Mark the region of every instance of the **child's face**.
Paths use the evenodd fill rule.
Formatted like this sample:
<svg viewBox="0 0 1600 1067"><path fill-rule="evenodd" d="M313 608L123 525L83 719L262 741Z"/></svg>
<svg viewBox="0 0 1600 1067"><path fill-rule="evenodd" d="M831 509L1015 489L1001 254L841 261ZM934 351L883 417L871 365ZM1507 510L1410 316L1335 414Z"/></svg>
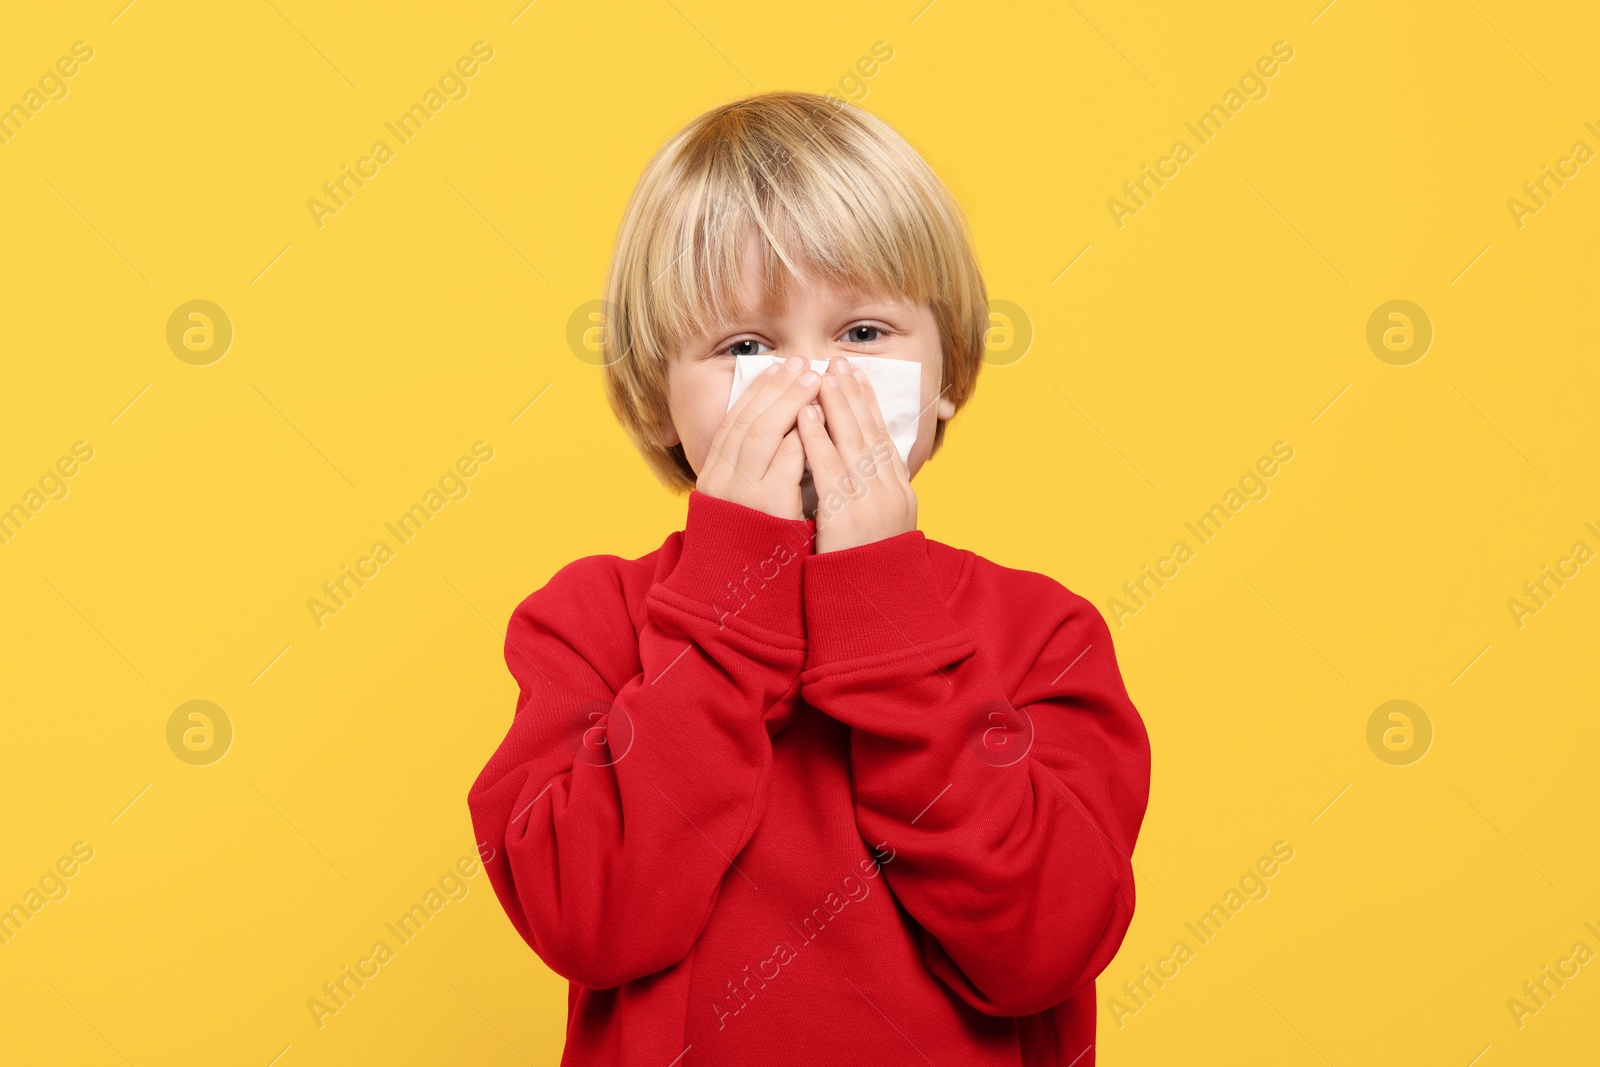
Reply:
<svg viewBox="0 0 1600 1067"><path fill-rule="evenodd" d="M743 256L742 315L680 346L668 364L668 385L673 431L662 443L669 447L682 441L686 458L697 474L703 469L712 438L727 412L737 355L770 355L818 360L857 355L920 361L923 399L917 437L906 464L913 477L931 451L937 420L954 417L954 402L942 395L942 351L932 310L898 298L887 300L834 286L822 279L805 276L790 279L787 307L761 306L761 252L757 236L751 234Z"/></svg>

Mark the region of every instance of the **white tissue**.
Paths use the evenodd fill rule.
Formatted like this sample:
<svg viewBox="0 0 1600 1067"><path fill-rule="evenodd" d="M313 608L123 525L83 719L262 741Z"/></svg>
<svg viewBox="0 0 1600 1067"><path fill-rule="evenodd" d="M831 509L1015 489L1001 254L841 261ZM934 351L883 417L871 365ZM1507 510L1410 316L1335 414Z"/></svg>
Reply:
<svg viewBox="0 0 1600 1067"><path fill-rule="evenodd" d="M865 373L872 385L890 437L903 462L909 463L910 452L915 443L921 412L921 362L916 360L869 356L849 356L848 362ZM759 373L768 366L782 361L776 354L736 356L733 382L727 408L731 407ZM808 519L816 512L817 496L808 459L800 483L803 510ZM826 373L828 360L809 360L810 367L819 374Z"/></svg>

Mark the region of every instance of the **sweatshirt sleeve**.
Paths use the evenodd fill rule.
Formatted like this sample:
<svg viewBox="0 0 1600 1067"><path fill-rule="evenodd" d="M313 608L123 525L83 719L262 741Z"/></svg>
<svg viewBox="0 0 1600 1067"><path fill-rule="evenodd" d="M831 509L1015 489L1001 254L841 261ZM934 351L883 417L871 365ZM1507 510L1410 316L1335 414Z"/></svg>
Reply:
<svg viewBox="0 0 1600 1067"><path fill-rule="evenodd" d="M605 990L683 961L711 913L720 883L760 820L772 755L766 720L783 701L795 701L805 647L800 592L801 558L812 550L807 526L692 490L679 559L665 578L650 585L637 630L626 600L622 560L614 556L588 556L564 567L514 610L506 636L504 658L521 691L508 733L469 790L468 805L488 879L516 929L550 969L578 985Z"/></svg>
<svg viewBox="0 0 1600 1067"><path fill-rule="evenodd" d="M867 841L888 841L897 856L883 871L895 895L920 927L925 965L965 1001L988 1015L1019 1016L1042 1012L1077 994L1111 962L1129 926L1136 901L1130 856L1148 801L1150 757L1147 732L1123 685L1107 625L1093 605L1044 575L1006 569L1010 586L977 603L972 622L1000 633L1006 683L969 628L955 621L941 595L920 530L805 560L803 600L809 645L800 694L809 704L850 726L857 825Z"/></svg>

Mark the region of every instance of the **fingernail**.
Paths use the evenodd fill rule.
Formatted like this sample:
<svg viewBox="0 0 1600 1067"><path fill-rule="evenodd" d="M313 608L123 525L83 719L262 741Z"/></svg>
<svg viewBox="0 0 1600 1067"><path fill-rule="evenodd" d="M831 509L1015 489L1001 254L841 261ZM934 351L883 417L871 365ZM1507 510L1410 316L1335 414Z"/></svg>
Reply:
<svg viewBox="0 0 1600 1067"><path fill-rule="evenodd" d="M830 388L837 389L839 384L836 374L830 373L824 377L824 383L826 388Z"/></svg>
<svg viewBox="0 0 1600 1067"><path fill-rule="evenodd" d="M817 373L808 369L801 377L800 381L803 385L810 386L816 383L819 377Z"/></svg>
<svg viewBox="0 0 1600 1067"><path fill-rule="evenodd" d="M785 369L792 373L798 370L805 365L803 360L797 356L792 356L786 359L784 365Z"/></svg>

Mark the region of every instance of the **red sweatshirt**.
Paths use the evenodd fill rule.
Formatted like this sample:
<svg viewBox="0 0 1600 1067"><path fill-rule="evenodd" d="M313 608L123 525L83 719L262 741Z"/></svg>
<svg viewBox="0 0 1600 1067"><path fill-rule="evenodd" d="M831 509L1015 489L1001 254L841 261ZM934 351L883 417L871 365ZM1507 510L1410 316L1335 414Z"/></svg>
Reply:
<svg viewBox="0 0 1600 1067"><path fill-rule="evenodd" d="M1091 1067L1095 1060L1095 979L1119 949L1136 904L1130 857L1149 799L1148 734L1122 683L1108 628L1095 607L1048 576L1001 566L913 531L845 550L814 554L815 521L787 520L691 490L685 527L640 559L595 554L567 565L515 609L504 649L521 694L507 735L469 790L468 805L489 879L514 926L547 966L570 981L565 1064L698 1067L756 1063Z"/></svg>

